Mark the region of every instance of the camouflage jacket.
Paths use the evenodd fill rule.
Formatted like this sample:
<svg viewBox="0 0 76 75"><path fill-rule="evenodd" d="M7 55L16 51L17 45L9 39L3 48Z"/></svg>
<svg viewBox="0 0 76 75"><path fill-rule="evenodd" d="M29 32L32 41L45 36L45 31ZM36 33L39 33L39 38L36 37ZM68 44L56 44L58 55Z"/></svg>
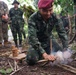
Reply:
<svg viewBox="0 0 76 75"><path fill-rule="evenodd" d="M61 19L63 23L64 28L67 27L69 28L69 21L68 16L62 16Z"/></svg>
<svg viewBox="0 0 76 75"><path fill-rule="evenodd" d="M9 12L10 19L12 22L12 24L18 24L18 25L22 23L23 22L24 22L23 16L23 12L19 7L16 11L15 8L11 8Z"/></svg>
<svg viewBox="0 0 76 75"><path fill-rule="evenodd" d="M53 28L56 27L56 30L58 34L61 39L63 46L63 48L67 48L68 46L68 41L66 33L62 24L62 22L60 18L58 16L57 18L55 14L52 14L50 18L49 18L47 22L45 22L39 12L35 12L37 13L32 14L29 19L28 24L28 32L29 42L31 46L32 44L32 47L38 50L40 50L41 53L44 53L45 52L44 48L48 47L52 33Z"/></svg>
<svg viewBox="0 0 76 75"><path fill-rule="evenodd" d="M3 14L8 14L9 13L7 4L5 2L1 1L0 2L0 16L5 15Z"/></svg>

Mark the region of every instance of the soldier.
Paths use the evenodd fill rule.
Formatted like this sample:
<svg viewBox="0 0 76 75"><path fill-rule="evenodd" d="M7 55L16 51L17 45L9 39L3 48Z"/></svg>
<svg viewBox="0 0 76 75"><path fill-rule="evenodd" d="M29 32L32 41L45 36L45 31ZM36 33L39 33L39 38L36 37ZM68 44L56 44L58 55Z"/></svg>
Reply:
<svg viewBox="0 0 76 75"><path fill-rule="evenodd" d="M63 23L63 25L68 35L69 29L69 20L67 15L66 14L63 16L61 16L61 19Z"/></svg>
<svg viewBox="0 0 76 75"><path fill-rule="evenodd" d="M0 1L0 47L2 47L3 43L3 39L4 41L4 46L8 45L9 44L8 39L8 8L6 3L2 1Z"/></svg>
<svg viewBox="0 0 76 75"><path fill-rule="evenodd" d="M11 22L12 22L11 25L11 29L14 39L15 44L18 48L17 35L18 33L19 41L19 45L21 48L22 44L22 32L24 32L24 38L26 38L25 33L23 30L25 29L23 29L24 27L24 21L22 15L23 17L23 12L19 7L18 9L19 2L15 0L13 0L15 1L11 4L15 6L14 7L10 9L9 13Z"/></svg>
<svg viewBox="0 0 76 75"><path fill-rule="evenodd" d="M63 46L63 50L66 50L68 47L68 41L67 37L66 32L62 24L62 22L60 18L56 16L53 12L53 2L55 1L51 0L39 0L38 5L39 11L36 12L30 16L28 23L28 34L30 47L27 53L26 61L29 65L33 65L36 64L37 61L44 58L44 59L49 60L50 60L54 61L56 58L55 56L51 55L50 54L51 50L50 49L50 39L52 39L52 43L54 48L56 49L54 50L62 50L61 46L58 45L54 39L52 35L52 31L54 27L56 27L56 31L57 31L59 36L61 39Z"/></svg>

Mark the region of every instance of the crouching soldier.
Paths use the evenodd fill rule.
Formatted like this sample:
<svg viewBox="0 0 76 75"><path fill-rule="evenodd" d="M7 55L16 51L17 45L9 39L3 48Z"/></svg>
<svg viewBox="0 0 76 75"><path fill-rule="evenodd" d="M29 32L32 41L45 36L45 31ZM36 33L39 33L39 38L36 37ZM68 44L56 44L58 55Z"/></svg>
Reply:
<svg viewBox="0 0 76 75"><path fill-rule="evenodd" d="M36 64L37 61L44 58L44 59L53 61L57 58L55 56L51 55L50 54L51 50L50 49L50 39L52 39L52 45L55 49L56 51L59 50L65 49L68 48L68 41L66 33L64 28L62 24L63 24L60 18L56 16L53 12L53 6L54 0L39 0L38 5L39 11L36 12L30 16L28 23L28 34L30 47L27 53L27 55L26 60L29 65L33 65ZM52 36L52 31L55 26L56 28L56 30L62 42L63 46L63 48L60 46L59 45L54 39Z"/></svg>

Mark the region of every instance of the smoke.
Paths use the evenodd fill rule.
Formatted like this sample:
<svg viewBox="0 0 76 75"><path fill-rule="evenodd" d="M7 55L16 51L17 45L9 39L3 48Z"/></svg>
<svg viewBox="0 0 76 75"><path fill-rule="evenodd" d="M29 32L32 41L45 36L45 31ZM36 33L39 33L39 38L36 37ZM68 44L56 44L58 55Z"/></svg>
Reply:
<svg viewBox="0 0 76 75"><path fill-rule="evenodd" d="M68 50L61 52L63 51L59 51L52 53L52 54L56 56L56 60L54 62L50 62L51 65L54 66L52 65L63 64L68 64L70 61L71 63L73 59L71 57L73 53L73 50L69 49L66 49Z"/></svg>

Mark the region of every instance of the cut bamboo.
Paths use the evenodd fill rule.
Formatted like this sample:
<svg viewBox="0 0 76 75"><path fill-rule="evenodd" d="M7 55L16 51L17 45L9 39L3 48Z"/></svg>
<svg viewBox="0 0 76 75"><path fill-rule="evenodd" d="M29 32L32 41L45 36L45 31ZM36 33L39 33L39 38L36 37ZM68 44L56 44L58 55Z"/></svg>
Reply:
<svg viewBox="0 0 76 75"><path fill-rule="evenodd" d="M57 66L66 70L76 74L76 68L73 67L68 65L62 64L57 64Z"/></svg>
<svg viewBox="0 0 76 75"><path fill-rule="evenodd" d="M50 39L50 49L52 53L52 39Z"/></svg>

